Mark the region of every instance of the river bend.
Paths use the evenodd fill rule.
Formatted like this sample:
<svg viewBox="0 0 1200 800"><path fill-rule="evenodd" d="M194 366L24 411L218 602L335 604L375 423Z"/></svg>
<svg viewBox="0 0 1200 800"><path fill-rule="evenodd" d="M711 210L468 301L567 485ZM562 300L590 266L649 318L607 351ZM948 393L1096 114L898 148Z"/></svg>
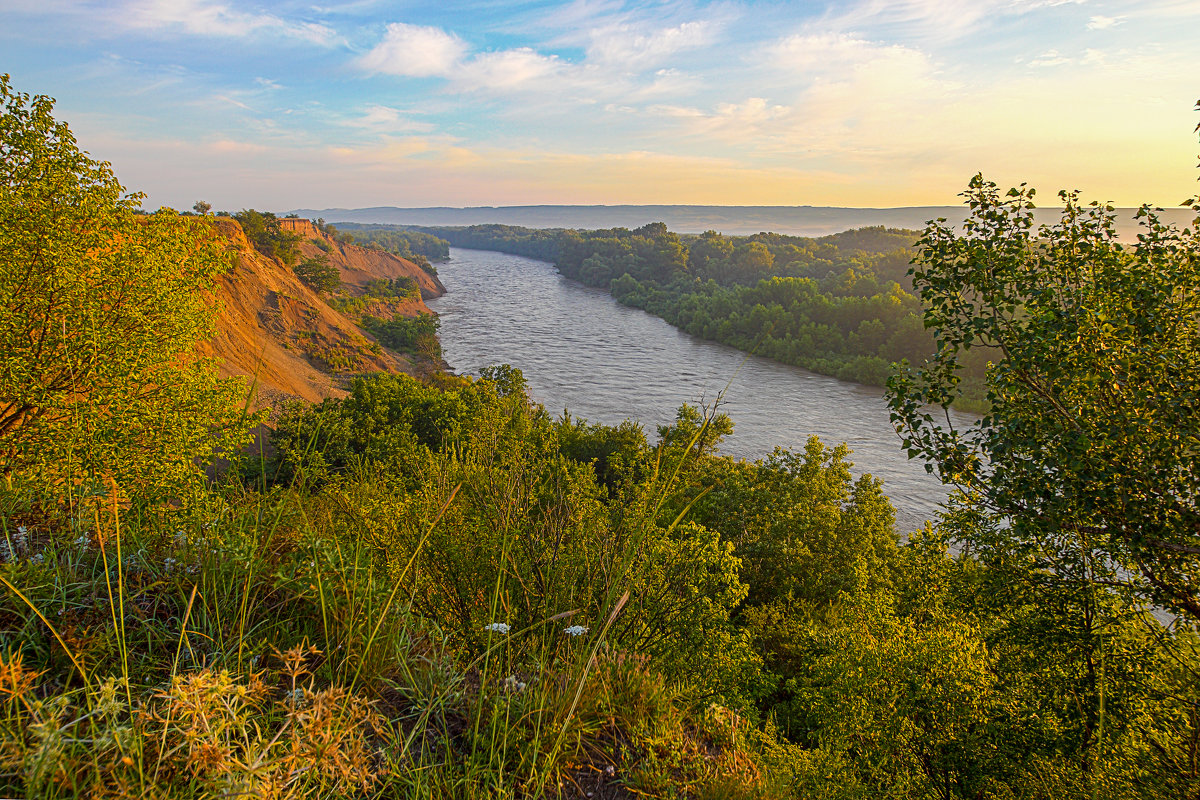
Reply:
<svg viewBox="0 0 1200 800"><path fill-rule="evenodd" d="M734 420L735 432L722 443L721 453L754 460L768 455L776 445L801 450L811 434L828 444L848 443L856 474L866 472L884 480L884 490L897 508L897 530L906 534L932 516L946 496L939 482L925 471L921 460L908 460L890 423L880 389L841 381L744 353L725 345L698 339L641 310L621 306L604 291L583 286L559 275L551 263L496 252L451 248L449 261L438 264L438 274L448 293L427 303L440 317L444 357L455 371L476 374L485 366L504 363L520 368L535 399L556 415L568 408L572 416L612 425L629 418L640 422L653 443L657 425L671 422L680 403L709 403L725 388L723 410Z"/></svg>

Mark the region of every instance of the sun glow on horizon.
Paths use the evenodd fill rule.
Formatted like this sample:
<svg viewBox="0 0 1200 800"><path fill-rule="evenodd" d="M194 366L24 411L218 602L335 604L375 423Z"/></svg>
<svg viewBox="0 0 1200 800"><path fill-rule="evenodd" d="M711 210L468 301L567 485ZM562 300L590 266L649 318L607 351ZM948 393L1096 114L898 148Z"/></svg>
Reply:
<svg viewBox="0 0 1200 800"><path fill-rule="evenodd" d="M1062 187L1120 205L1173 204L1195 193L1194 51L1186 33L1200 20L1200 4L1152 0L1132 10L1115 0L1049 3L1032 0L987 0L959 6L928 0L849 3L692 2L471 2L401 11L351 2L315 8L287 3L230 6L211 0L169 4L124 0L100 10L85 0L57 0L49 4L18 3L1 35L16 88L58 98L57 112L94 156L111 161L125 185L148 192L150 204L187 208L197 196L228 208L576 204L825 205L875 207L952 204L976 171L1003 185L1028 181L1048 197Z"/></svg>

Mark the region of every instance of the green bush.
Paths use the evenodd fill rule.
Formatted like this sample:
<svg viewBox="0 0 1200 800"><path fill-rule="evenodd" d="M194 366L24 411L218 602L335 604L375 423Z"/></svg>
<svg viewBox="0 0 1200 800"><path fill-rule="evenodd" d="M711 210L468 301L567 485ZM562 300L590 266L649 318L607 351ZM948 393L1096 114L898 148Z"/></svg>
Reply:
<svg viewBox="0 0 1200 800"><path fill-rule="evenodd" d="M292 270L303 283L319 293L326 293L336 291L341 285L340 273L336 266L331 265L326 256L322 255L305 259Z"/></svg>

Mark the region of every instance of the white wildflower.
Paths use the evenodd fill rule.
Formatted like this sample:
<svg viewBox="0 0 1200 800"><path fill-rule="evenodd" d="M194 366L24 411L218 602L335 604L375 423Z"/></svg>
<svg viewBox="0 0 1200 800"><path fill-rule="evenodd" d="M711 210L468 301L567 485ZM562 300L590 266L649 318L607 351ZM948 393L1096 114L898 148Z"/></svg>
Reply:
<svg viewBox="0 0 1200 800"><path fill-rule="evenodd" d="M16 549L25 549L28 543L28 531L26 527L22 525L18 525L13 539Z"/></svg>
<svg viewBox="0 0 1200 800"><path fill-rule="evenodd" d="M184 546L188 544L188 537L185 531L181 529L176 531L173 536L173 540L176 546Z"/></svg>
<svg viewBox="0 0 1200 800"><path fill-rule="evenodd" d="M485 631L498 633L501 634L508 634L510 630L510 626L508 624L501 622L496 622L490 624L484 628Z"/></svg>
<svg viewBox="0 0 1200 800"><path fill-rule="evenodd" d="M527 688L527 683L519 680L516 675L510 675L505 679L504 684L505 690L509 692L524 692Z"/></svg>
<svg viewBox="0 0 1200 800"><path fill-rule="evenodd" d="M170 557L164 558L164 570L167 572L171 572L174 568L176 564L176 559Z"/></svg>
<svg viewBox="0 0 1200 800"><path fill-rule="evenodd" d="M87 533L83 533L74 541L74 545L86 551L90 548L91 543L89 535Z"/></svg>
<svg viewBox="0 0 1200 800"><path fill-rule="evenodd" d="M580 636L586 634L589 629L588 627L579 625L573 625L564 629L564 633L574 637Z"/></svg>
<svg viewBox="0 0 1200 800"><path fill-rule="evenodd" d="M39 552L30 558L30 563L38 565L44 563L45 558L43 553Z"/></svg>

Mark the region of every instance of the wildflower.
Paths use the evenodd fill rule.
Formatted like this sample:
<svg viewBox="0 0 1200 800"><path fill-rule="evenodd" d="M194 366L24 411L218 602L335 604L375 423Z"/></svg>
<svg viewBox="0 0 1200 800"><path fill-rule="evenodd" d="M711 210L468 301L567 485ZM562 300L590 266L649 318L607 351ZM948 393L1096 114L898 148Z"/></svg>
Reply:
<svg viewBox="0 0 1200 800"><path fill-rule="evenodd" d="M176 564L176 559L170 557L164 558L164 570L168 572L172 571Z"/></svg>
<svg viewBox="0 0 1200 800"><path fill-rule="evenodd" d="M81 534L74 542L75 546L79 547L85 551L89 549L91 544L89 535L86 532Z"/></svg>
<svg viewBox="0 0 1200 800"><path fill-rule="evenodd" d="M13 537L13 541L17 549L23 549L27 546L28 540L28 531L25 525L18 525L16 529L16 533Z"/></svg>
<svg viewBox="0 0 1200 800"><path fill-rule="evenodd" d="M186 532L182 529L176 531L173 536L174 543L178 546L184 546L188 544L188 538Z"/></svg>
<svg viewBox="0 0 1200 800"><path fill-rule="evenodd" d="M589 629L588 627L579 625L573 625L564 629L564 633L565 633L573 637L581 636L587 633Z"/></svg>
<svg viewBox="0 0 1200 800"><path fill-rule="evenodd" d="M30 558L30 563L38 565L43 564L45 559L43 553L39 552Z"/></svg>
<svg viewBox="0 0 1200 800"><path fill-rule="evenodd" d="M496 622L488 625L483 629L486 631L498 633L503 635L509 633L510 627L508 624L500 622Z"/></svg>
<svg viewBox="0 0 1200 800"><path fill-rule="evenodd" d="M505 690L509 692L524 692L527 687L527 683L520 681L516 675L510 675L505 679L504 684Z"/></svg>

